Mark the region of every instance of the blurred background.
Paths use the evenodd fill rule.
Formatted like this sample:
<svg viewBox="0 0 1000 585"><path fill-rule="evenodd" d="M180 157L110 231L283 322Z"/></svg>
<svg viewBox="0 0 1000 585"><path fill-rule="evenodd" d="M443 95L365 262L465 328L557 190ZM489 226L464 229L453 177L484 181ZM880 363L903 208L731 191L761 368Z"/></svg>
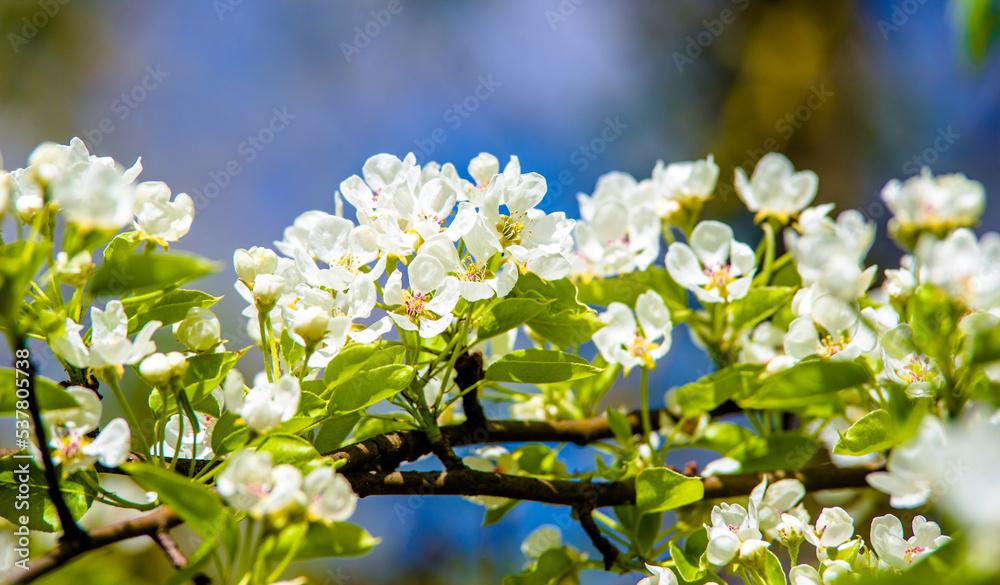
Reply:
<svg viewBox="0 0 1000 585"><path fill-rule="evenodd" d="M470 158L485 150L504 160L516 153L524 170L541 172L550 182L543 208L578 216L576 193L591 191L600 174L619 169L645 179L657 161L691 160L712 153L722 170L719 189L706 214L730 221L740 238L753 243L760 237L731 187L735 167L749 171L766 151L783 151L799 169L814 169L821 178L817 202L836 202L838 210L858 208L879 225L880 237L868 261L895 268L900 253L884 234L887 215L877 193L888 180L913 175L925 164L936 173L962 172L984 184L992 202L1000 189L1000 60L991 49L998 9L995 2L750 0L684 1L515 0L501 3L392 0L345 2L73 2L54 0L0 2L0 146L7 169L22 167L29 151L41 141L81 137L93 153L112 156L127 166L143 157L142 180L161 180L193 197L198 208L193 228L178 246L223 262L224 271L198 287L225 298L216 308L223 322L241 330L243 302L233 291L232 251L271 243L308 208L333 212L334 191L372 155L383 152L453 163L463 172ZM499 524L482 529L483 509L459 498L413 498L362 500L355 520L384 541L367 557L309 566L317 583L494 583L523 565L519 543L542 522L562 526L565 539L594 557L597 553L565 509L522 503ZM83 574L86 582L162 583L167 572L158 554L138 554L110 564L106 553L90 556L47 582L68 582ZM709 373L711 365L678 329L674 348L655 371L655 395ZM637 379L616 386L607 405L637 404ZM635 583L637 575L584 574L583 583ZM568 447L563 457L572 468L591 467L590 457ZM1000 204L987 207L983 229L1000 228ZM679 453L678 465L694 455Z"/></svg>

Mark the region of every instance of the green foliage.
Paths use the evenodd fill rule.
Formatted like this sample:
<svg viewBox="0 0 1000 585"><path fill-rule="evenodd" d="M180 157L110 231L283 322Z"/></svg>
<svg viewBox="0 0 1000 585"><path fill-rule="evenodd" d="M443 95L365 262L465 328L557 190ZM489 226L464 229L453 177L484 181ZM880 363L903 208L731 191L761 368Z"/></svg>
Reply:
<svg viewBox="0 0 1000 585"><path fill-rule="evenodd" d="M701 500L704 495L704 486L699 478L686 476L665 468L653 468L641 471L635 480L637 504L638 508L645 512L660 512L674 509Z"/></svg>
<svg viewBox="0 0 1000 585"><path fill-rule="evenodd" d="M562 382L583 378L599 373L599 369L591 365L589 361L576 355L553 350L534 349L511 352L490 366L486 372L486 379L499 382L542 384Z"/></svg>

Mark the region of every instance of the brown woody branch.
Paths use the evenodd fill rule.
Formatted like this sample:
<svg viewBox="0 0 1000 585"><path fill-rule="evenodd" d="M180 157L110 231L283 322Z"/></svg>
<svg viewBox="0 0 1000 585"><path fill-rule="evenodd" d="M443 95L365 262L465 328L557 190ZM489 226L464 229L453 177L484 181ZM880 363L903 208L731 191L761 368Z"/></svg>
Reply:
<svg viewBox="0 0 1000 585"><path fill-rule="evenodd" d="M609 506L635 504L635 490L633 482L586 482L562 480L551 480L462 469L453 471L421 472L351 472L344 474L359 497L399 495L438 496L452 495L471 496L492 496L554 504L574 506L580 511ZM786 478L800 479L808 491L867 487L866 476L873 470L865 468L842 469L829 465L793 471L783 471L767 474L742 474L704 478L705 500L745 497L766 475L770 481ZM180 518L169 509L164 507L142 517L94 529L90 532L91 540L87 548L80 549L63 544L53 551L31 563L29 570L18 575L12 583L29 583L87 551L139 536L154 536L181 524ZM601 550L607 560L610 551Z"/></svg>

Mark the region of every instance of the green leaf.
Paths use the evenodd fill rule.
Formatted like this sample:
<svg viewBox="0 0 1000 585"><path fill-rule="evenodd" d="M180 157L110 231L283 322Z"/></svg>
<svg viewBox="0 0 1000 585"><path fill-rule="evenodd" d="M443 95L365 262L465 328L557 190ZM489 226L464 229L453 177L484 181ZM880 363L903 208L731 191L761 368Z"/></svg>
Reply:
<svg viewBox="0 0 1000 585"><path fill-rule="evenodd" d="M317 451L323 454L329 453L343 446L361 418L361 414L357 412L347 414L333 417L322 425L316 435L312 442Z"/></svg>
<svg viewBox="0 0 1000 585"><path fill-rule="evenodd" d="M500 382L542 384L569 381L589 376L602 371L592 365L585 359L576 355L554 350L538 349L529 349L511 352L492 364L486 371L486 379Z"/></svg>
<svg viewBox="0 0 1000 585"><path fill-rule="evenodd" d="M486 511L483 523L483 528L497 523L510 511L522 501L520 500L507 500L506 502L493 508L488 508Z"/></svg>
<svg viewBox="0 0 1000 585"><path fill-rule="evenodd" d="M744 394L748 392L759 375L763 370L763 366L756 364L736 364L704 377L696 382L688 384L677 389L676 394L677 403L684 416L695 416L703 412L708 412L735 396Z"/></svg>
<svg viewBox="0 0 1000 585"><path fill-rule="evenodd" d="M134 230L116 235L108 244L103 253L103 260L105 264L114 263L121 263L137 249L141 243L140 233Z"/></svg>
<svg viewBox="0 0 1000 585"><path fill-rule="evenodd" d="M232 452L241 447L249 440L250 430L239 416L231 411L227 410L222 413L213 429L211 439L211 445L213 452L217 455L223 455Z"/></svg>
<svg viewBox="0 0 1000 585"><path fill-rule="evenodd" d="M580 379L572 385L580 404L585 405L590 412L611 388L621 372L621 364L616 364L609 366L602 356L598 355L591 364L603 370L598 374Z"/></svg>
<svg viewBox="0 0 1000 585"><path fill-rule="evenodd" d="M671 559L675 562L675 567L682 578L686 582L695 581L703 577L706 571L701 567L699 562L700 554L691 557L680 547L675 542L671 541L669 547L671 554Z"/></svg>
<svg viewBox="0 0 1000 585"><path fill-rule="evenodd" d="M558 477L564 477L569 475L565 465L558 460L558 452L545 445L537 444L530 444L518 448L511 455L517 463L519 469L524 473L537 476Z"/></svg>
<svg viewBox="0 0 1000 585"><path fill-rule="evenodd" d="M503 298L491 307L483 316L480 322L477 334L477 343L497 336L520 326L531 319L546 308L546 304L530 298Z"/></svg>
<svg viewBox="0 0 1000 585"><path fill-rule="evenodd" d="M834 454L860 456L892 447L897 443L894 422L890 413L885 410L880 409L868 413L853 424L845 433L841 435L834 449Z"/></svg>
<svg viewBox="0 0 1000 585"><path fill-rule="evenodd" d="M632 426L627 415L616 409L609 407L605 413L613 434L618 442L624 447L628 448L633 446L633 435Z"/></svg>
<svg viewBox="0 0 1000 585"><path fill-rule="evenodd" d="M218 270L217 264L199 256L176 252L169 255L159 254L149 254L131 255L119 261L106 262L95 270L90 281L88 292L94 296L110 295L120 297L130 293L138 293L154 290L175 287Z"/></svg>
<svg viewBox="0 0 1000 585"><path fill-rule="evenodd" d="M344 382L351 379L362 371L386 365L402 363L406 348L402 345L390 345L386 343L377 343L363 344L351 343L344 347L331 361L325 369L323 380L326 386L326 390L322 397L328 398L330 392Z"/></svg>
<svg viewBox="0 0 1000 585"><path fill-rule="evenodd" d="M175 473L150 464L140 463L127 463L122 466L135 480L147 490L156 492L160 501L169 506L195 531L204 538L212 538L224 528L226 523L226 510L217 494L207 487Z"/></svg>
<svg viewBox="0 0 1000 585"><path fill-rule="evenodd" d="M364 529L348 522L339 522L329 525L317 522L306 525L302 524L288 527L280 533L270 556L275 561L283 559L294 546L299 546L293 558L297 561L335 557L360 556L366 554L381 541Z"/></svg>
<svg viewBox="0 0 1000 585"><path fill-rule="evenodd" d="M33 390L38 400L41 412L60 409L73 408L79 406L69 393L57 383L52 380L35 374ZM13 368L0 368L0 388L4 388L0 394L0 416L13 416L18 409L27 413L27 408L17 408L16 402L27 399L17 397L17 380L27 380L23 373L18 376Z"/></svg>
<svg viewBox="0 0 1000 585"><path fill-rule="evenodd" d="M923 353L935 359L939 364L948 363L953 359L955 342L959 331L958 323L964 316L965 309L953 301L947 293L930 285L921 285L912 297L910 310L912 317L913 339L918 349Z"/></svg>
<svg viewBox="0 0 1000 585"><path fill-rule="evenodd" d="M519 276L516 286L507 297L512 298L530 298L547 305L547 309L540 312L525 323L534 334L562 348L566 348L587 342L604 324L598 320L595 312L577 300L577 290L575 285L567 278L546 282L532 272Z"/></svg>
<svg viewBox="0 0 1000 585"><path fill-rule="evenodd" d="M749 473L787 469L798 469L805 465L813 456L822 444L819 440L793 432L772 434L766 437L758 436L738 446L726 455L742 463L740 473Z"/></svg>
<svg viewBox="0 0 1000 585"><path fill-rule="evenodd" d="M860 362L841 362L812 360L801 362L792 367L761 379L757 390L750 397L737 401L741 407L756 409L788 409L805 406L824 399L824 395L875 382L873 374L868 366Z"/></svg>
<svg viewBox="0 0 1000 585"><path fill-rule="evenodd" d="M665 468L652 468L641 471L636 479L636 503L638 508L646 512L659 512L673 509L699 501L704 497L704 485L699 477L688 477Z"/></svg>
<svg viewBox="0 0 1000 585"><path fill-rule="evenodd" d="M551 548L542 553L534 564L525 571L518 575L509 575L502 580L502 585L545 585L562 582L561 579L570 575L574 570L575 560L567 553L566 546ZM568 580L567 583L572 583L576 580Z"/></svg>
<svg viewBox="0 0 1000 585"><path fill-rule="evenodd" d="M301 468L320 457L319 453L310 442L299 436L282 433L268 434L258 447L256 451L270 453L274 464L290 464Z"/></svg>
<svg viewBox="0 0 1000 585"><path fill-rule="evenodd" d="M200 354L186 358L188 367L183 383L186 392L193 403L202 399L217 387L221 385L229 371L233 368L244 352L227 352Z"/></svg>
<svg viewBox="0 0 1000 585"><path fill-rule="evenodd" d="M124 310L129 317L129 326L128 330L130 335L138 331L147 323L154 320L160 321L164 326L179 322L184 319L191 308L207 308L218 302L223 297L216 297L197 290L177 289L162 294L162 291L157 291L152 298L146 295L125 298L122 302Z"/></svg>
<svg viewBox="0 0 1000 585"><path fill-rule="evenodd" d="M15 330L14 319L22 318L20 308L22 307L32 279L38 272L43 262L50 257L51 243L44 241L35 243L33 248L25 249L24 241L18 241L5 246L0 244L1 253L0 258L0 324L11 330Z"/></svg>
<svg viewBox="0 0 1000 585"><path fill-rule="evenodd" d="M357 374L336 386L329 400L328 412L332 414L339 414L357 411L398 394L409 385L415 374L414 368L406 365L386 365Z"/></svg>
<svg viewBox="0 0 1000 585"><path fill-rule="evenodd" d="M646 556L652 551L654 546L658 539L662 522L662 512L646 513L640 517L636 530L636 537L635 542L641 555Z"/></svg>
<svg viewBox="0 0 1000 585"><path fill-rule="evenodd" d="M45 480L43 470L36 466L31 458L21 453L0 459L0 516L20 527L20 516L26 516L28 529L46 532L55 532L60 530L59 518L54 505L48 497L48 485ZM74 518L79 520L89 508L93 500L93 492L83 484L73 480L74 475L59 482L63 498ZM21 485L28 486L28 499L19 498ZM26 466L28 470L27 476L22 471Z"/></svg>
<svg viewBox="0 0 1000 585"><path fill-rule="evenodd" d="M751 439L755 436L749 429L736 424L724 422L710 423L699 438L689 446L709 449L725 454L740 444Z"/></svg>
<svg viewBox="0 0 1000 585"><path fill-rule="evenodd" d="M753 327L771 316L779 310L790 303L797 289L793 287L756 287L751 289L744 298L734 302L731 307L732 315L732 330L737 332Z"/></svg>
<svg viewBox="0 0 1000 585"><path fill-rule="evenodd" d="M621 274L612 278L598 278L577 284L579 302L606 307L613 302L620 302L634 309L639 296L646 291L653 290L661 296L669 309L673 311L687 309L687 294L684 288L672 280L665 269L657 267L650 267L643 271Z"/></svg>
<svg viewBox="0 0 1000 585"><path fill-rule="evenodd" d="M765 550L766 554L766 559L764 572L768 585L787 585L786 577L780 561L774 553L769 550Z"/></svg>

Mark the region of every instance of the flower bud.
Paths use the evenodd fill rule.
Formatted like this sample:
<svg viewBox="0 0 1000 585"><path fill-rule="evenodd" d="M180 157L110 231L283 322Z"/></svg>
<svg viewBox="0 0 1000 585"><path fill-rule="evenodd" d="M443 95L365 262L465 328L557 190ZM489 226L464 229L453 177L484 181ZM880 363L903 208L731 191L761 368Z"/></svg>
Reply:
<svg viewBox="0 0 1000 585"><path fill-rule="evenodd" d="M183 378L187 370L188 366L185 356L178 352L170 352L166 354L158 352L149 356L140 363L139 372L145 380L155 387L162 387L170 385L174 381Z"/></svg>
<svg viewBox="0 0 1000 585"><path fill-rule="evenodd" d="M170 378L171 366L167 357L164 353L157 352L147 357L140 363L139 372L143 378L153 386L158 387L165 385L169 382Z"/></svg>
<svg viewBox="0 0 1000 585"><path fill-rule="evenodd" d="M741 545L739 551L739 559L742 564L752 568L763 568L766 562L766 552L770 544L760 539L747 539Z"/></svg>
<svg viewBox="0 0 1000 585"><path fill-rule="evenodd" d="M296 312L292 324L292 332L302 337L307 347L312 346L323 340L329 330L330 318L330 313L318 306L312 306Z"/></svg>
<svg viewBox="0 0 1000 585"><path fill-rule="evenodd" d="M256 275L271 274L277 269L277 256L273 251L267 248L259 247L250 247L250 250L238 249L234 254L234 267L240 280L249 285L255 282Z"/></svg>
<svg viewBox="0 0 1000 585"><path fill-rule="evenodd" d="M83 286L87 281L93 267L91 254L85 250L70 259L67 253L63 251L58 253L54 270L58 278L62 281L74 286Z"/></svg>
<svg viewBox="0 0 1000 585"><path fill-rule="evenodd" d="M255 300L258 306L268 310L276 304L285 290L285 280L281 277L269 274L262 274L255 279L253 291Z"/></svg>
<svg viewBox="0 0 1000 585"><path fill-rule="evenodd" d="M221 326L219 320L209 309L193 307L188 312L185 318L178 326L175 333L178 340L193 351L202 352L212 348L219 342L221 334Z"/></svg>
<svg viewBox="0 0 1000 585"><path fill-rule="evenodd" d="M805 539L804 533L805 529L802 521L798 518L789 514L781 514L781 522L777 525L776 529L782 542L785 546L790 548L799 544Z"/></svg>

